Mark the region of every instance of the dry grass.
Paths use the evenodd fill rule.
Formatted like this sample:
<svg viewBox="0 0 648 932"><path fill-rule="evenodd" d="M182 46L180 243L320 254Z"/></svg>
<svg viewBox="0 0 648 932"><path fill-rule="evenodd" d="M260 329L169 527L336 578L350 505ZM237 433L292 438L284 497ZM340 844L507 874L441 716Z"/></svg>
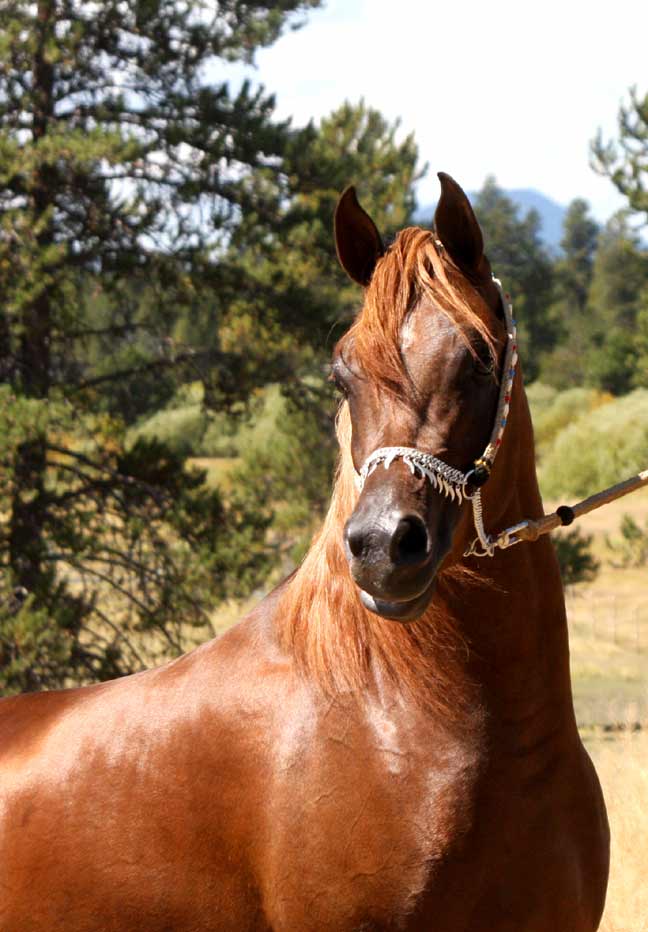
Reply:
<svg viewBox="0 0 648 932"><path fill-rule="evenodd" d="M606 544L606 537L616 537L623 513L628 512L643 527L648 517L648 490L644 490L596 511L577 522L583 531L593 535L593 549L601 564L601 571L593 583L575 587L567 596L570 636L572 678L577 715L583 736L597 768L607 805L611 831L611 869L606 909L599 932L648 932L648 730L648 567L620 569L609 564L612 555ZM623 731L606 730L624 725Z"/></svg>
<svg viewBox="0 0 648 932"><path fill-rule="evenodd" d="M643 733L625 735L620 739L605 744L598 742L590 750L594 759L606 799L612 839L611 871L605 913L599 932L648 932L648 735Z"/></svg>
<svg viewBox="0 0 648 932"><path fill-rule="evenodd" d="M576 586L566 594L569 622L572 676L577 716L581 726L588 727L623 721L629 713L635 721L648 725L648 567L620 569L611 565L613 555L607 546L606 538L617 538L623 513L630 513L642 527L648 519L648 488L583 517L577 524L584 532L593 535L593 550L601 564L601 570L593 583ZM554 507L547 504L547 511Z"/></svg>

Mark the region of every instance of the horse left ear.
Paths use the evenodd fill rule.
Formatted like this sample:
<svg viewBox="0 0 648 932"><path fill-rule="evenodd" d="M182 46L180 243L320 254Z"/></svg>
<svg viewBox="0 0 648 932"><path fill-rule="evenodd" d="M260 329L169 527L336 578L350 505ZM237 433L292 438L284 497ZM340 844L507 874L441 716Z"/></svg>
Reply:
<svg viewBox="0 0 648 932"><path fill-rule="evenodd" d="M441 185L441 195L435 213L434 221L437 235L452 260L463 272L472 277L478 276L481 270L483 254L483 236L469 200L462 189L452 177L445 173L439 171L438 175Z"/></svg>
<svg viewBox="0 0 648 932"><path fill-rule="evenodd" d="M354 186L348 186L340 197L335 210L334 224L336 249L340 263L349 276L358 283L366 287L369 283L377 261L385 253L380 235L372 219L359 204Z"/></svg>

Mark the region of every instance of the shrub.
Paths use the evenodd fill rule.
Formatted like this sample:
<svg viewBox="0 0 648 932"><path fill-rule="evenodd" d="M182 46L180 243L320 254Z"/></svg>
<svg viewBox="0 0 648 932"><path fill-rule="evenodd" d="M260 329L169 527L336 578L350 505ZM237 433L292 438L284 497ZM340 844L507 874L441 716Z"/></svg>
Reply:
<svg viewBox="0 0 648 932"><path fill-rule="evenodd" d="M544 410L552 404L559 391L553 386L539 381L535 381L526 387L526 392L534 420L538 413Z"/></svg>
<svg viewBox="0 0 648 932"><path fill-rule="evenodd" d="M566 532L562 532L553 536L553 540L556 550L564 586L572 585L581 582L591 582L596 576L601 566L591 552L592 536L585 534L578 528L574 528Z"/></svg>
<svg viewBox="0 0 648 932"><path fill-rule="evenodd" d="M621 539L616 541L606 540L608 546L617 557L611 564L618 567L640 567L648 564L648 521L643 530L630 515L626 513L622 517L620 528Z"/></svg>
<svg viewBox="0 0 648 932"><path fill-rule="evenodd" d="M200 447L207 425L207 416L201 404L191 404L183 407L167 408L157 412L141 424L131 429L128 434L128 445L132 447L139 439L147 441L158 440L177 456L186 457L193 455Z"/></svg>
<svg viewBox="0 0 648 932"><path fill-rule="evenodd" d="M199 448L195 451L196 455L221 458L236 458L239 454L240 447L238 434L240 430L240 422L224 414L218 413L211 416L205 431L200 441Z"/></svg>
<svg viewBox="0 0 648 932"><path fill-rule="evenodd" d="M274 503L275 511L272 532L293 565L301 559L313 533L328 505L337 447L334 436L332 415L336 403L329 392L320 385L312 392L307 387L298 399L280 397L282 416L273 423L271 432L259 429L249 446L243 451L242 464L233 475L236 486L254 511L254 501Z"/></svg>
<svg viewBox="0 0 648 932"><path fill-rule="evenodd" d="M559 433L582 415L610 402L611 396L592 388L572 388L561 392L537 382L536 385L530 387L527 393L529 399L533 421L536 450L540 458L547 453Z"/></svg>
<svg viewBox="0 0 648 932"><path fill-rule="evenodd" d="M648 467L648 389L639 389L622 398L615 400L584 414L560 431L542 463L541 482L543 493L551 498L564 494L586 496L622 480Z"/></svg>

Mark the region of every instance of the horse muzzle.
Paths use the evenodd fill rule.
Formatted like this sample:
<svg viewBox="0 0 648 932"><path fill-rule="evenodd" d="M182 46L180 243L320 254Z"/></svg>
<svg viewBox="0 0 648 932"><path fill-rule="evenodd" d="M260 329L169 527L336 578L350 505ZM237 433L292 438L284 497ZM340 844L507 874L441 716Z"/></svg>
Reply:
<svg viewBox="0 0 648 932"><path fill-rule="evenodd" d="M418 618L427 608L434 593L437 568L450 547L450 535L436 527L433 534L429 523L418 512L383 505L373 496L364 497L347 523L344 534L346 553L353 578L361 590L360 598L366 608L382 617L405 622Z"/></svg>

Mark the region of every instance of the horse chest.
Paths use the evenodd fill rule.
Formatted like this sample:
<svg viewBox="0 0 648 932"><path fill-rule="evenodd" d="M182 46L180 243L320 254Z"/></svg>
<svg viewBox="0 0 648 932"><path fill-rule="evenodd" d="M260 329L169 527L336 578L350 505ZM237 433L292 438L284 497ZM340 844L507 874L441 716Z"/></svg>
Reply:
<svg viewBox="0 0 648 932"><path fill-rule="evenodd" d="M405 722L377 714L362 725L341 716L294 744L288 754L282 755L268 794L267 821L276 829L264 854L262 876L264 913L273 932L375 932L394 930L413 932L490 932L494 927L503 932L552 932L557 928L582 931L596 926L579 916L583 871L568 812L562 804L553 805L552 777L545 777L546 788L527 794L515 788L513 780L502 773L493 781L492 763L477 721L460 738L415 719ZM561 785L567 778L560 774L555 779Z"/></svg>
<svg viewBox="0 0 648 932"><path fill-rule="evenodd" d="M303 930L420 929L413 918L452 864L469 846L476 812L481 760L473 742L462 742L426 728L426 732L383 716L376 716L363 727L339 719L282 766L276 778L269 818L284 829L274 836L266 861L264 897L274 929Z"/></svg>

